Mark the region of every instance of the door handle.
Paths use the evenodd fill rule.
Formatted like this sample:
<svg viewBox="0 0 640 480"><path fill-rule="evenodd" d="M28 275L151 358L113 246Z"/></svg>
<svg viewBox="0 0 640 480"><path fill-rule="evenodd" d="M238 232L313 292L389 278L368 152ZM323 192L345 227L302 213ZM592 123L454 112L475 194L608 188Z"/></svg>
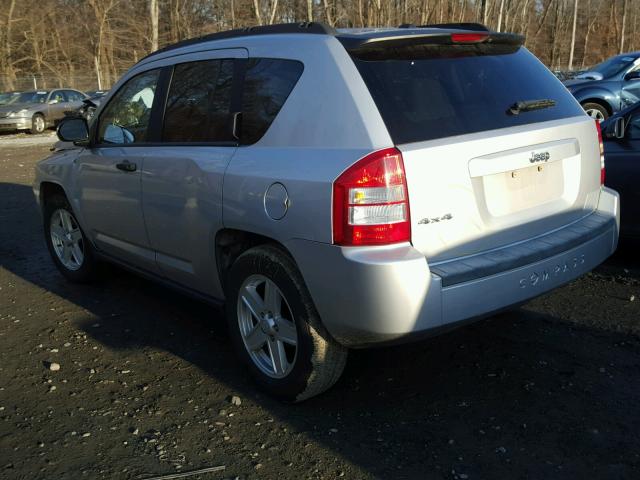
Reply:
<svg viewBox="0 0 640 480"><path fill-rule="evenodd" d="M127 172L133 172L137 170L137 165L134 163L127 161L129 160L124 160L123 162L115 164L117 169Z"/></svg>

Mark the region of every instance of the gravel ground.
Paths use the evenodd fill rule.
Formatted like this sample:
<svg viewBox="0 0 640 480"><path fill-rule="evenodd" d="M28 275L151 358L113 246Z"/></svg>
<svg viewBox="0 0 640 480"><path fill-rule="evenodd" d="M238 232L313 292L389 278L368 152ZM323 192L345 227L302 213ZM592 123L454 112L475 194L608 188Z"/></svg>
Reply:
<svg viewBox="0 0 640 480"><path fill-rule="evenodd" d="M223 465L225 470L191 477L199 479L300 479L304 478L459 479L523 478L542 479L640 479L640 299L640 264L620 254L593 273L515 310L418 344L353 352L342 380L328 393L299 405L284 405L256 392L232 353L219 311L115 268L107 268L103 279L90 287L67 284L49 261L30 187L34 162L47 155L47 146L17 146L0 137L0 475L1 479L138 479Z"/></svg>

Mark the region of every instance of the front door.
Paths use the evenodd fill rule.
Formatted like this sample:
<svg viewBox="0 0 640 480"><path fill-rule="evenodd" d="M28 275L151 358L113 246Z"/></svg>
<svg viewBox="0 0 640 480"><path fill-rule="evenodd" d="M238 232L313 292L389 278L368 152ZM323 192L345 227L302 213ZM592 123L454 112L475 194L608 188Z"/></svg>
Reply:
<svg viewBox="0 0 640 480"><path fill-rule="evenodd" d="M131 265L153 272L157 270L154 254L150 248L143 217L141 193L141 173L144 167L145 157L144 153L159 74L159 69L139 73L124 84L101 113L91 146L82 152L77 161L78 176L76 197L85 228L99 250Z"/></svg>
<svg viewBox="0 0 640 480"><path fill-rule="evenodd" d="M64 116L64 111L67 107L67 100L65 95L62 90L55 90L51 92L48 100L47 113L47 117L46 119L49 124L52 125L56 124L58 120Z"/></svg>
<svg viewBox="0 0 640 480"><path fill-rule="evenodd" d="M164 276L185 286L213 296L221 296L220 286L217 280L215 256L215 234L222 226L222 189L224 172L237 147L233 134L233 112L240 108L233 101L235 60L247 57L245 49L202 52L185 57L174 66L168 90L161 135L161 146L148 148L142 175L143 210L151 247L155 250L158 266Z"/></svg>

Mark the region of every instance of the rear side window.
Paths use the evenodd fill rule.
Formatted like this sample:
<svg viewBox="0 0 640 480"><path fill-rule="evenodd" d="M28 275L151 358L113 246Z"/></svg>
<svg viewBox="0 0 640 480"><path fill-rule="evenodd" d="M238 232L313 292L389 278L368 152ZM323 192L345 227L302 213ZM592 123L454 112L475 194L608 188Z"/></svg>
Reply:
<svg viewBox="0 0 640 480"><path fill-rule="evenodd" d="M82 101L85 97L80 93L76 91L70 90L65 90L64 92L68 101L71 102L75 102Z"/></svg>
<svg viewBox="0 0 640 480"><path fill-rule="evenodd" d="M211 60L179 64L175 66L166 105L162 138L164 142L210 142L229 141L233 140L231 131L230 116L231 93L233 78L233 69L234 61L230 59L223 60Z"/></svg>
<svg viewBox="0 0 640 480"><path fill-rule="evenodd" d="M242 128L240 138L241 144L252 144L258 141L266 132L278 113L303 72L303 63L292 60L256 58L247 61L242 102Z"/></svg>
<svg viewBox="0 0 640 480"><path fill-rule="evenodd" d="M354 60L380 112L394 143L402 144L565 118L584 114L579 105L552 73L524 48L478 50L473 47L439 47L417 48L397 54L376 55ZM508 109L518 101L552 99L556 104L552 107L513 114Z"/></svg>

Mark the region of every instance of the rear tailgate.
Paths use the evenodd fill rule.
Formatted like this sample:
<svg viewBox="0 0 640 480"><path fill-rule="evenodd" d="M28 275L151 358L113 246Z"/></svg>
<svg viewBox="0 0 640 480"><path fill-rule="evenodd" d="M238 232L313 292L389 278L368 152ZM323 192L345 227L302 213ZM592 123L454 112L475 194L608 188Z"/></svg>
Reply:
<svg viewBox="0 0 640 480"><path fill-rule="evenodd" d="M579 219L595 208L600 190L600 155L595 124L553 74L511 36L491 35L473 44L456 44L440 34L435 45L431 38L420 37L413 43L405 37L401 46L391 41L388 48L381 39L365 50L353 50L351 54L380 112L394 142L402 152L408 185L413 245L434 262L477 253L538 236Z"/></svg>
<svg viewBox="0 0 640 480"><path fill-rule="evenodd" d="M472 254L530 238L553 230L579 219L595 209L600 191L600 162L595 123L586 116L571 119L517 127L493 132L489 140L484 133L400 146L404 160L410 200L412 243L433 262Z"/></svg>

